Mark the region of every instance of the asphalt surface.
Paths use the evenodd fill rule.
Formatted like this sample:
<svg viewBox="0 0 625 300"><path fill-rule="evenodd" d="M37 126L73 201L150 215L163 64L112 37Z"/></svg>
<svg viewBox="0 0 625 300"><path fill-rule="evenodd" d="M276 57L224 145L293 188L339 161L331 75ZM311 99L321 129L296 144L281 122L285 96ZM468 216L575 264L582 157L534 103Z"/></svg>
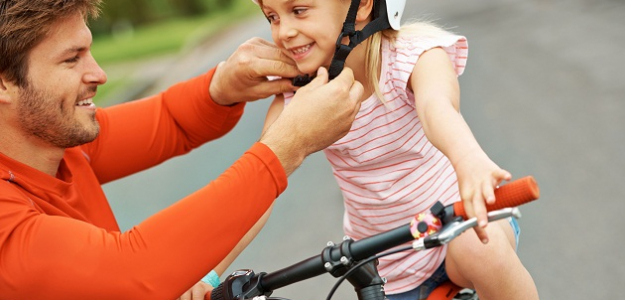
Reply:
<svg viewBox="0 0 625 300"><path fill-rule="evenodd" d="M625 48L625 1L620 0L436 1L408 0L405 18L423 16L469 38L469 57L467 71L460 77L462 92L462 112L478 140L491 158L518 178L531 174L538 180L542 199L523 207L522 230L519 255L536 282L541 299L617 299L622 293L620 286L625 280L625 261L623 233L625 222L621 214L625 209L625 135L622 131L624 126L625 64L622 53ZM267 226L232 266L231 270L245 268L270 272L320 253L327 241L341 241L342 198L323 155L313 154L291 178L289 188L279 199ZM259 137L268 101L249 104L243 119L227 137L150 170L107 185L105 189L123 229L127 229L215 178L233 162ZM270 39L267 23L261 17L244 21L238 26L166 63L160 68L166 71L147 92L153 93L176 81L200 74L228 56L241 43L254 35ZM326 296L335 280L329 276L322 276L276 291L274 295L299 300L318 299ZM349 286L343 286L334 299L356 299L355 295Z"/></svg>

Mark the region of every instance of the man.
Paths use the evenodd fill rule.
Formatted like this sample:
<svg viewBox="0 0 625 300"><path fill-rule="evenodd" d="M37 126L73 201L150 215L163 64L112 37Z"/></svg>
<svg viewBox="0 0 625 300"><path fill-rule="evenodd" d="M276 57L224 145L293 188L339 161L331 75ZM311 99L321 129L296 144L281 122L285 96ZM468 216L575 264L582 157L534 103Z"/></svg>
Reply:
<svg viewBox="0 0 625 300"><path fill-rule="evenodd" d="M213 182L126 232L121 233L100 185L156 165L171 157L183 154L228 132L240 118L245 102L294 89L287 80L266 81L267 74L293 78L297 73L295 66L269 43L256 39L243 44L228 60L206 74L177 85L156 96L104 109L97 109L92 101L98 86L106 82L106 76L90 54L91 34L85 23L86 17L96 15L100 0L0 0L0 299L173 299L178 297L227 256L286 187L286 177L298 167L307 155L324 148L346 134L360 105L358 100L364 90L347 70L329 84L324 69L315 81L299 90L292 103L254 145L230 168Z"/></svg>

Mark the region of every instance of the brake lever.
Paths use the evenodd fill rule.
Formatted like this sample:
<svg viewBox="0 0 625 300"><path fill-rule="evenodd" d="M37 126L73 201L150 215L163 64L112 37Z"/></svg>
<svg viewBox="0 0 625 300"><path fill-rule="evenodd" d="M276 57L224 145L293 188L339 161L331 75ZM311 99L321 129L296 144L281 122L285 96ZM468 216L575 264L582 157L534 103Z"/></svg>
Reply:
<svg viewBox="0 0 625 300"><path fill-rule="evenodd" d="M454 221L449 223L438 232L421 239L414 241L412 246L414 250L418 251L432 248L447 244L459 235L465 231L476 226L477 224L477 219L475 217L465 221ZM513 217L517 219L521 218L521 211L516 207L512 208L506 208L494 211L488 212L488 222L492 222L510 217Z"/></svg>

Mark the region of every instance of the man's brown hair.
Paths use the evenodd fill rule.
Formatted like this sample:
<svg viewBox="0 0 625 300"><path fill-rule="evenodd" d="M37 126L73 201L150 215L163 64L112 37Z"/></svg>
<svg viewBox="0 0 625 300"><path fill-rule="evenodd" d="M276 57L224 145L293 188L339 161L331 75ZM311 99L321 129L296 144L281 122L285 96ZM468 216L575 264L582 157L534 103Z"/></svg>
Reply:
<svg viewBox="0 0 625 300"><path fill-rule="evenodd" d="M97 17L99 13L99 6L102 0L0 0L0 73L9 81L21 87L25 87L27 83L26 77L27 73L27 59L30 51L44 39L53 24L62 19L79 13L86 19L90 17Z"/></svg>

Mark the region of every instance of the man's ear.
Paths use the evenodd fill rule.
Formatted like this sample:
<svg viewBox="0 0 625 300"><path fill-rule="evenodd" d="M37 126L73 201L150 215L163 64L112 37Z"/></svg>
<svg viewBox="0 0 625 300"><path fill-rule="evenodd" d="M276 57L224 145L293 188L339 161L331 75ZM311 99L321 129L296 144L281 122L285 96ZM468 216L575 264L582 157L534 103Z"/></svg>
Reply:
<svg viewBox="0 0 625 300"><path fill-rule="evenodd" d="M12 92L15 87L14 83L9 82L3 74L0 74L0 104L9 104L13 101L13 97L14 93L12 93Z"/></svg>
<svg viewBox="0 0 625 300"><path fill-rule="evenodd" d="M356 18L356 22L361 22L371 20L372 16L372 14L373 4L375 0L361 0L358 10Z"/></svg>

